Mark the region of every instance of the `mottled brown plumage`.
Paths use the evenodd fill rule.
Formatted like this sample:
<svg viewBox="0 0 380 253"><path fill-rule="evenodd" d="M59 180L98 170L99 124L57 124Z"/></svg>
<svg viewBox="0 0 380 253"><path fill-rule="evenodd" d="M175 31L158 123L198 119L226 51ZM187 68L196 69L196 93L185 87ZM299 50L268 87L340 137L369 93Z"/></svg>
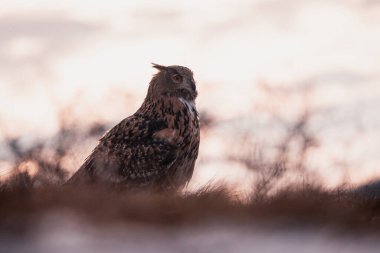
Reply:
<svg viewBox="0 0 380 253"><path fill-rule="evenodd" d="M192 71L186 67L178 66L164 66L152 64L159 71L151 80L146 98L140 108L131 116L123 120L109 131L100 141L98 145L80 168L67 183L74 185L96 182L101 182L130 188L168 190L175 190L184 186L191 179L198 152L200 137L198 115L195 105L197 93Z"/></svg>

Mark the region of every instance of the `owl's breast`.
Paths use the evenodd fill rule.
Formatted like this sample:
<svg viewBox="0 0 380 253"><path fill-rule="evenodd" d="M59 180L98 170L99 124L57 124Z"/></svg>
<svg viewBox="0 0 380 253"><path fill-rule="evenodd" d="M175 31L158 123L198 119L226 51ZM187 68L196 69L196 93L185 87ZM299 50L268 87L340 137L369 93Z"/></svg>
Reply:
<svg viewBox="0 0 380 253"><path fill-rule="evenodd" d="M192 101L188 101L184 99L175 97L171 97L161 104L164 105L162 116L163 114L168 128L156 134L155 136L165 138L165 140L172 140L173 144L177 146L177 158L175 162L171 167L168 173L168 180L170 177L170 183L178 186L183 185L190 180L194 169L194 165L198 154L200 135L198 114L196 110L195 103ZM175 137L171 138L173 134Z"/></svg>
<svg viewBox="0 0 380 253"><path fill-rule="evenodd" d="M195 105L194 101L189 101L182 98L178 98L178 99L181 103L181 114L183 118L183 119L179 120L182 122L182 131L185 138L188 142L193 142L198 140L199 142L199 123L198 114Z"/></svg>

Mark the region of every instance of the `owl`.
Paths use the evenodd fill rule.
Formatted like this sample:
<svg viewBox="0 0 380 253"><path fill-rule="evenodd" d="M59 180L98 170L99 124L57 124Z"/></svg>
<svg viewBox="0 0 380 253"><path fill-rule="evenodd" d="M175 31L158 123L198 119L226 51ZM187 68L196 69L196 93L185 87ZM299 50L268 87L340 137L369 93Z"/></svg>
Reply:
<svg viewBox="0 0 380 253"><path fill-rule="evenodd" d="M195 102L197 95L196 85L193 77L193 73L189 68L181 66L165 66L153 64L154 68L158 70L149 83L147 94L140 108L132 115L123 120L102 137L93 151L76 173L68 180L67 185L79 185L91 183L103 183L135 189L168 190L179 190L191 179L198 154L200 139L199 119Z"/></svg>

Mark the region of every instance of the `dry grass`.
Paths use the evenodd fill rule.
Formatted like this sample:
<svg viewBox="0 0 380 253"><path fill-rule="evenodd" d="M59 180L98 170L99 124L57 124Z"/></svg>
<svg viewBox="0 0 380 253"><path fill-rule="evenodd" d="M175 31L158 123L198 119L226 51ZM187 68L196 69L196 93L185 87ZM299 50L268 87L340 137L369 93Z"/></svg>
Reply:
<svg viewBox="0 0 380 253"><path fill-rule="evenodd" d="M194 224L200 224L204 222L221 220L236 223L249 224L250 221L255 224L288 225L299 225L306 226L310 225L331 226L350 231L380 231L380 198L374 196L370 197L358 194L339 191L325 191L317 187L291 187L280 191L273 195L262 198L253 198L247 202L238 201L221 188L205 189L193 194L177 194L171 193L163 194L133 193L97 186L76 188L57 186L34 188L20 187L16 186L25 180L26 175L20 175L10 183L2 185L0 193L0 225L1 229L21 231L31 227L34 220L38 219L52 211L69 211L88 221L99 225L112 223L135 222L146 224L167 225Z"/></svg>

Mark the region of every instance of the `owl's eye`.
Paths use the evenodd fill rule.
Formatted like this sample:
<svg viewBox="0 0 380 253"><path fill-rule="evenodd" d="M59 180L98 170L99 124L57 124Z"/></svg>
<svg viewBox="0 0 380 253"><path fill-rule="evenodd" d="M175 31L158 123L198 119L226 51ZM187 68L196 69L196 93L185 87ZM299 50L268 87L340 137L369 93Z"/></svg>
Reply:
<svg viewBox="0 0 380 253"><path fill-rule="evenodd" d="M178 74L174 74L173 76L172 74L172 80L176 83L181 83L182 81L182 76Z"/></svg>

